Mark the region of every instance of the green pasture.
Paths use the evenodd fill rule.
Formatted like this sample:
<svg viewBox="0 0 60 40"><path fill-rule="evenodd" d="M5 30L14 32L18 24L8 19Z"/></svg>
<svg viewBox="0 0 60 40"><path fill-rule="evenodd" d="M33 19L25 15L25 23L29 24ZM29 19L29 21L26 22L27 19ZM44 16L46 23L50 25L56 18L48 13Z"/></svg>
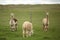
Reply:
<svg viewBox="0 0 60 40"><path fill-rule="evenodd" d="M54 4L50 5L0 5L0 40L60 40L60 5L59 4L53 5ZM22 37L22 25L24 21L31 21L32 18L32 21L34 33L31 37L25 38ZM14 13L16 18L18 19L18 30L15 32L11 32L10 30L9 21L10 17L10 13ZM47 15L44 13L48 12L49 14L49 28L47 32L45 32L41 29L43 28L42 25L42 19ZM30 18L31 16L31 20Z"/></svg>

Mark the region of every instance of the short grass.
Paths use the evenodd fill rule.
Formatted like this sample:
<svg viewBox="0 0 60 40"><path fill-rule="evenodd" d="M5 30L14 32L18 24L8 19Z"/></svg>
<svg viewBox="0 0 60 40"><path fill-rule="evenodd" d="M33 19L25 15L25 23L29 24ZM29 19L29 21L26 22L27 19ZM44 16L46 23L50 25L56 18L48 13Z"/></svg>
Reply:
<svg viewBox="0 0 60 40"><path fill-rule="evenodd" d="M0 5L0 40L60 40L60 5L58 4L56 5L5 5L7 6L3 5ZM30 21L30 19L31 21L30 16L32 17L32 21L34 33L31 37L25 38L22 37L22 26L23 22L27 20ZM9 21L10 17L10 13L12 13L12 11L15 15L15 16L18 20L18 30L15 32L11 32L10 30ZM42 29L42 20L45 16L47 14L45 14L48 10L49 14L49 24L50 22L48 32L44 32ZM32 15L33 16L30 15L31 13Z"/></svg>

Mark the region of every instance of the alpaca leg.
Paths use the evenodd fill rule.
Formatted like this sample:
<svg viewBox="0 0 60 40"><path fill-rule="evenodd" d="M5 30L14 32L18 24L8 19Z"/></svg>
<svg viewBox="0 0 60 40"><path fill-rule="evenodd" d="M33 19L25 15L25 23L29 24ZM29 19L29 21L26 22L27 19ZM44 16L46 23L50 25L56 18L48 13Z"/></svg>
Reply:
<svg viewBox="0 0 60 40"><path fill-rule="evenodd" d="M26 37L28 37L28 31L26 31Z"/></svg>
<svg viewBox="0 0 60 40"><path fill-rule="evenodd" d="M45 32L47 32L48 28L47 30L47 26L45 26Z"/></svg>
<svg viewBox="0 0 60 40"><path fill-rule="evenodd" d="M17 24L15 24L15 31L17 31Z"/></svg>
<svg viewBox="0 0 60 40"><path fill-rule="evenodd" d="M29 32L29 36L33 35L32 34L30 30Z"/></svg>
<svg viewBox="0 0 60 40"><path fill-rule="evenodd" d="M10 28L11 31L14 31L13 25L11 25Z"/></svg>
<svg viewBox="0 0 60 40"><path fill-rule="evenodd" d="M48 26L46 26L46 33L48 30Z"/></svg>

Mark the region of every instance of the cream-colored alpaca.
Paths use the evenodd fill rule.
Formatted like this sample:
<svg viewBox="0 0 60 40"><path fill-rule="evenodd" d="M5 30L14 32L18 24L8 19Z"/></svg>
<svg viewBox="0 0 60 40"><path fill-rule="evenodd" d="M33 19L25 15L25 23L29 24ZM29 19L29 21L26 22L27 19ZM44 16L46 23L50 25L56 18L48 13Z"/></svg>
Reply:
<svg viewBox="0 0 60 40"><path fill-rule="evenodd" d="M23 32L23 37L27 37L32 35L33 33L33 28L32 23L28 22L30 21L25 21L22 26Z"/></svg>
<svg viewBox="0 0 60 40"><path fill-rule="evenodd" d="M46 31L48 30L49 21L48 18L48 14L47 12L45 19L44 17L42 23L43 21L43 30Z"/></svg>

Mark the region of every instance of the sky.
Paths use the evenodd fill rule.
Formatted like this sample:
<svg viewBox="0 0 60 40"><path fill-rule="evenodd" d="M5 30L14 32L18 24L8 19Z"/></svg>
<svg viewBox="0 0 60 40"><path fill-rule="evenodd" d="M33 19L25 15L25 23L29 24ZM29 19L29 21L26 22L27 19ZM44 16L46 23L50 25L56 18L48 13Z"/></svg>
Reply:
<svg viewBox="0 0 60 40"><path fill-rule="evenodd" d="M4 4L2 5L9 4L60 4L60 0L0 0L0 4Z"/></svg>

